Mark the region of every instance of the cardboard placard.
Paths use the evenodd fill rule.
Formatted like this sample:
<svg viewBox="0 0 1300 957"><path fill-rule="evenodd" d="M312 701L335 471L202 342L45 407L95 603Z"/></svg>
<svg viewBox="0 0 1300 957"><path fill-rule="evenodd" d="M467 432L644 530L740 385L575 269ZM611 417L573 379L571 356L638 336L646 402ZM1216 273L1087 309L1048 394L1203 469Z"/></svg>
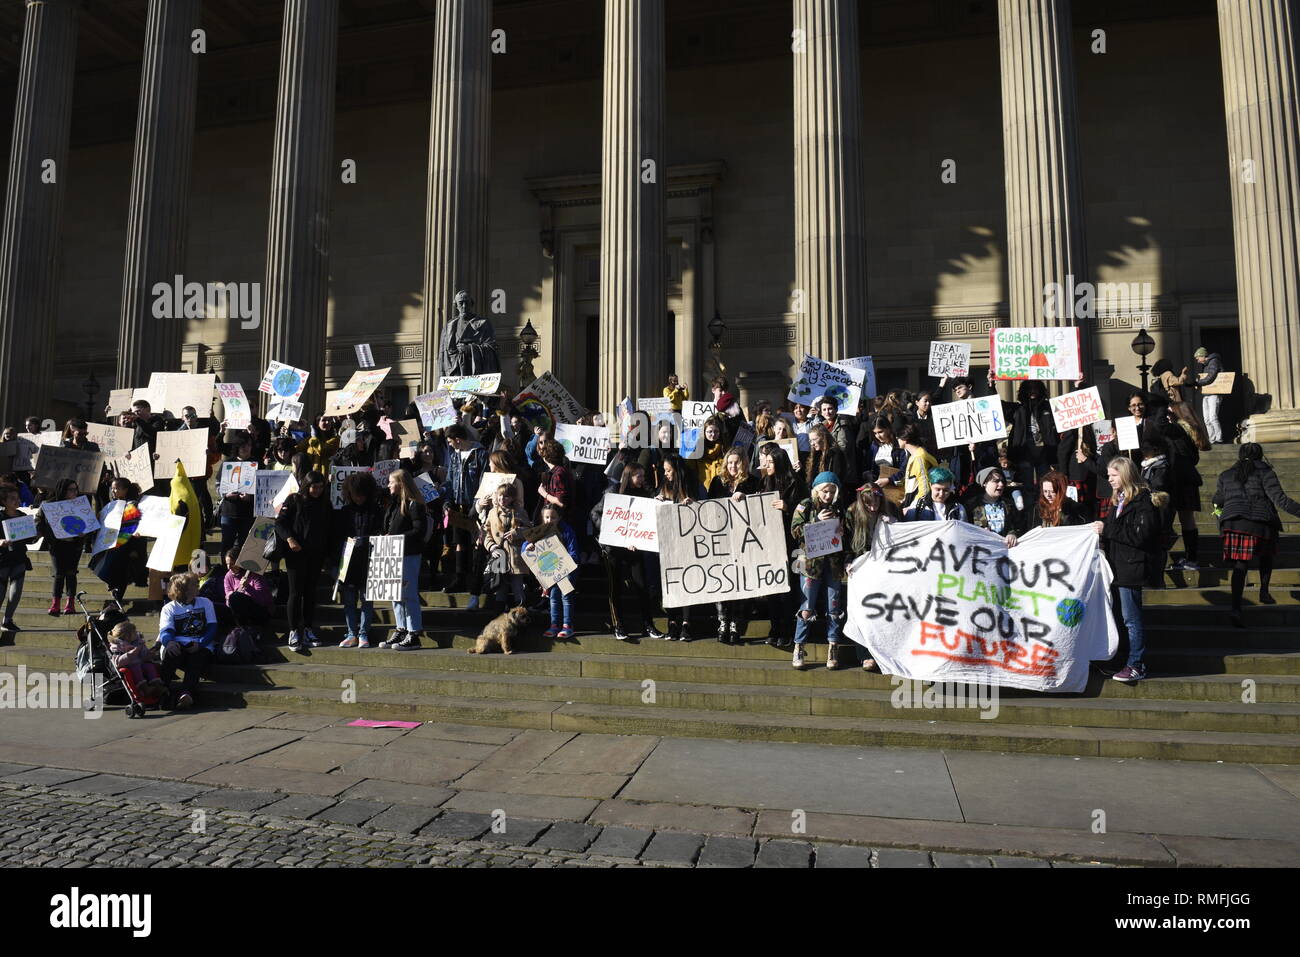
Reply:
<svg viewBox="0 0 1300 957"><path fill-rule="evenodd" d="M270 569L270 563L263 558L263 552L270 537L275 534L275 519L263 517L256 517L236 560L236 566L264 574Z"/></svg>
<svg viewBox="0 0 1300 957"><path fill-rule="evenodd" d="M969 373L971 348L968 343L945 341L930 341L928 375L935 378L954 377L964 377Z"/></svg>
<svg viewBox="0 0 1300 957"><path fill-rule="evenodd" d="M608 458L610 447L610 437L608 428L583 426L561 423L556 426L555 440L563 446L566 457L575 462L596 464L604 467Z"/></svg>
<svg viewBox="0 0 1300 957"><path fill-rule="evenodd" d="M990 330L990 366L997 379L1020 379L1078 381L1082 376L1080 354L1080 333L1078 327L1070 326L1032 328L1016 327L999 327Z"/></svg>
<svg viewBox="0 0 1300 957"><path fill-rule="evenodd" d="M217 383L216 388L223 405L223 418L230 429L247 429L251 424L251 406L240 383Z"/></svg>
<svg viewBox="0 0 1300 957"><path fill-rule="evenodd" d="M188 406L193 407L200 418L210 417L215 389L215 374L201 374L152 372L150 378L148 391L160 398L160 405L153 406L151 410L157 412L165 410L177 418L181 417L183 409Z"/></svg>
<svg viewBox="0 0 1300 957"><path fill-rule="evenodd" d="M305 409L304 404L285 397L274 397L268 403L267 420L278 422L296 422L302 420Z"/></svg>
<svg viewBox="0 0 1300 957"><path fill-rule="evenodd" d="M300 397L310 374L307 370L298 369L280 362L271 360L258 388L259 392L266 393L274 397L287 398L296 402Z"/></svg>
<svg viewBox="0 0 1300 957"><path fill-rule="evenodd" d="M376 462L373 468L373 472L376 482L382 490L387 488L390 475L402 467L402 463L401 459L392 459L390 460L383 460Z"/></svg>
<svg viewBox="0 0 1300 957"><path fill-rule="evenodd" d="M803 527L805 557L812 559L843 551L843 537L840 519L832 519L806 523Z"/></svg>
<svg viewBox="0 0 1300 957"><path fill-rule="evenodd" d="M1221 372L1216 377L1214 381L1208 385L1201 388L1202 394L1207 395L1230 395L1234 388L1237 372Z"/></svg>
<svg viewBox="0 0 1300 957"><path fill-rule="evenodd" d="M1118 448L1122 451L1138 450L1141 446L1139 421L1134 415L1115 419L1116 437Z"/></svg>
<svg viewBox="0 0 1300 957"><path fill-rule="evenodd" d="M156 495L144 495L138 500L137 505L141 518L136 530L136 534L143 537L156 537L163 532L166 526L166 519L172 515L169 498Z"/></svg>
<svg viewBox="0 0 1300 957"><path fill-rule="evenodd" d="M361 409L391 370L391 366L378 369L368 369L355 371L343 388L331 392L327 399L325 412L326 416L340 416L350 414Z"/></svg>
<svg viewBox="0 0 1300 957"><path fill-rule="evenodd" d="M18 433L15 441L16 445L12 465L13 469L21 471L28 471L34 468L35 457L39 449L48 445L61 445L61 434L53 432L43 432L41 433Z"/></svg>
<svg viewBox="0 0 1300 957"><path fill-rule="evenodd" d="M418 419L406 419L404 420L390 420L390 439L397 441L404 448L411 448L418 447L421 437Z"/></svg>
<svg viewBox="0 0 1300 957"><path fill-rule="evenodd" d="M11 542L35 538L37 534L37 528L35 518L29 515L22 515L17 517L3 520L4 539Z"/></svg>
<svg viewBox="0 0 1300 957"><path fill-rule="evenodd" d="M177 553L187 520L186 516L176 515L168 515L164 526L160 531L149 554L147 565L149 569L161 572L170 572L177 564Z"/></svg>
<svg viewBox="0 0 1300 957"><path fill-rule="evenodd" d="M155 451L158 457L154 462L154 479L171 479L175 473L175 464L177 459L181 460L187 476L200 479L206 473L209 429L204 428L195 430L164 431L157 434Z"/></svg>
<svg viewBox="0 0 1300 957"><path fill-rule="evenodd" d="M877 387L873 356L865 356L839 360L835 364L845 368L863 371L862 396L866 398L871 398L877 395Z"/></svg>
<svg viewBox="0 0 1300 957"><path fill-rule="evenodd" d="M94 540L92 548L92 556L104 551L119 547L124 541L119 541L119 535L127 503L121 500L115 500L110 502L101 509L98 517L101 527Z"/></svg>
<svg viewBox="0 0 1300 957"><path fill-rule="evenodd" d="M634 547L641 550L658 552L656 513L656 500L648 497L629 496L610 492L605 494L602 503L602 517L598 543L614 547Z"/></svg>
<svg viewBox="0 0 1300 957"><path fill-rule="evenodd" d="M332 507L336 509L342 508L345 503L344 484L348 475L358 472L370 472L374 471L369 467L341 466L331 466L330 473L330 495Z"/></svg>
<svg viewBox="0 0 1300 957"><path fill-rule="evenodd" d="M654 414L661 413L669 413L674 412L671 399L664 397L643 397L636 400L636 409Z"/></svg>
<svg viewBox="0 0 1300 957"><path fill-rule="evenodd" d="M153 462L147 444L142 444L126 454L113 459L110 464L117 477L124 478L142 489L152 488L154 480Z"/></svg>
<svg viewBox="0 0 1300 957"><path fill-rule="evenodd" d="M578 567L557 535L552 534L530 544L521 554L525 563L544 590L556 585L566 594L574 588L568 578Z"/></svg>
<svg viewBox="0 0 1300 957"><path fill-rule="evenodd" d="M104 457L103 453L77 450L53 445L44 445L38 449L35 463L33 485L55 490L59 481L66 479L76 480L80 492L93 492L98 486L103 467Z"/></svg>
<svg viewBox="0 0 1300 957"><path fill-rule="evenodd" d="M1000 400L994 395L932 406L931 412L935 424L936 446L941 449L1003 438L1007 436L1006 422Z"/></svg>
<svg viewBox="0 0 1300 957"><path fill-rule="evenodd" d="M218 495L241 494L256 494L258 466L256 462L228 461L223 463L218 486Z"/></svg>
<svg viewBox="0 0 1300 957"><path fill-rule="evenodd" d="M446 508L446 514L449 526L455 528L475 533L478 529L477 523L474 518L467 515L455 506L450 506Z"/></svg>
<svg viewBox="0 0 1300 957"><path fill-rule="evenodd" d="M415 476L415 481L421 492L424 501L426 505L437 500L441 494L441 490L438 484L431 478L426 471Z"/></svg>
<svg viewBox="0 0 1300 957"><path fill-rule="evenodd" d="M684 426L702 427L709 418L717 414L716 405L710 401L685 400L682 404L681 416Z"/></svg>
<svg viewBox="0 0 1300 957"><path fill-rule="evenodd" d="M419 396L414 400L420 415L421 421L425 428L432 431L446 428L458 422L458 415L450 395L443 393L434 392Z"/></svg>
<svg viewBox="0 0 1300 957"><path fill-rule="evenodd" d="M691 503L667 503L656 512L663 607L670 608L783 593L789 589L789 566L784 525L779 511L772 506L776 493L745 495L740 500L714 499Z"/></svg>
<svg viewBox="0 0 1300 957"><path fill-rule="evenodd" d="M110 390L107 406L107 414L112 415L118 415L122 413L131 411L134 390L130 388Z"/></svg>
<svg viewBox="0 0 1300 957"><path fill-rule="evenodd" d="M1096 386L1050 398L1049 402L1056 427L1059 432L1063 433L1104 419L1105 413L1098 388Z"/></svg>
<svg viewBox="0 0 1300 957"><path fill-rule="evenodd" d="M44 502L41 506L41 511L55 538L62 540L72 539L99 530L101 526L89 498L83 495L71 500L51 501Z"/></svg>
<svg viewBox="0 0 1300 957"><path fill-rule="evenodd" d="M134 441L134 429L94 423L89 423L87 427L87 438L98 446L99 450L106 460L110 460L126 454L132 449Z"/></svg>
<svg viewBox="0 0 1300 957"><path fill-rule="evenodd" d="M480 484L475 494L475 500L490 499L494 494L496 489L503 485L513 485L517 476L513 473L484 472L481 477Z"/></svg>
<svg viewBox="0 0 1300 957"><path fill-rule="evenodd" d="M366 601L381 601L400 602L402 597L404 545L404 535L373 536L369 539L370 549L365 595Z"/></svg>
<svg viewBox="0 0 1300 957"><path fill-rule="evenodd" d="M837 402L838 411L844 415L856 415L863 392L865 373L863 368L851 368L805 354L801 362L798 374L792 383L787 397L792 401L807 405L824 398Z"/></svg>
<svg viewBox="0 0 1300 957"><path fill-rule="evenodd" d="M551 432L558 423L575 424L583 414L583 409L555 376L546 371L515 397L514 405L523 419L533 426L540 425Z"/></svg>
<svg viewBox="0 0 1300 957"><path fill-rule="evenodd" d="M287 496L297 491L298 486L292 472L285 470L260 469L255 474L255 497L254 516L276 518ZM291 485L291 490L285 491Z"/></svg>
<svg viewBox="0 0 1300 957"><path fill-rule="evenodd" d="M485 396L494 396L500 391L501 373L486 373L478 375L440 376L437 385L437 391L449 394L454 397Z"/></svg>

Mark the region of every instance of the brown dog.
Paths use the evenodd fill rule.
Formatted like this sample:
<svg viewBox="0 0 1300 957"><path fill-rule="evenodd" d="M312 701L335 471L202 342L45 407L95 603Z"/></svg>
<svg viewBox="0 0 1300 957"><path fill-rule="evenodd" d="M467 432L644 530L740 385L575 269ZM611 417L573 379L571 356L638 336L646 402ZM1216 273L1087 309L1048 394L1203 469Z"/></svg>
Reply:
<svg viewBox="0 0 1300 957"><path fill-rule="evenodd" d="M524 606L518 606L503 613L489 623L478 638L474 647L467 651L471 654L484 654L499 649L506 655L512 654L514 650L514 642L522 630L530 623L530 613Z"/></svg>

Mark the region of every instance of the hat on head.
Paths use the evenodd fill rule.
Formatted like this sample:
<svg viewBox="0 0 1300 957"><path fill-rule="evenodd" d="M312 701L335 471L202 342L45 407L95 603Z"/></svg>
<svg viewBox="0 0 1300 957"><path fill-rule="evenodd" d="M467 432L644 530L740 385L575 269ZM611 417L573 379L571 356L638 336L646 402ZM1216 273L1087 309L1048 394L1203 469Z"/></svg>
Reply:
<svg viewBox="0 0 1300 957"><path fill-rule="evenodd" d="M1194 358L1203 358L1208 357L1209 354L1207 349L1203 347L1197 349L1194 353Z"/></svg>
<svg viewBox="0 0 1300 957"><path fill-rule="evenodd" d="M812 484L812 491L814 495L819 487L828 484L834 486L836 493L836 498L838 498L840 487L839 480L835 473L828 471L823 471L817 475Z"/></svg>
<svg viewBox="0 0 1300 957"><path fill-rule="evenodd" d="M979 485L985 485L992 475L996 474L1006 479L1001 469L997 467L986 467L978 472L977 477L977 481Z"/></svg>

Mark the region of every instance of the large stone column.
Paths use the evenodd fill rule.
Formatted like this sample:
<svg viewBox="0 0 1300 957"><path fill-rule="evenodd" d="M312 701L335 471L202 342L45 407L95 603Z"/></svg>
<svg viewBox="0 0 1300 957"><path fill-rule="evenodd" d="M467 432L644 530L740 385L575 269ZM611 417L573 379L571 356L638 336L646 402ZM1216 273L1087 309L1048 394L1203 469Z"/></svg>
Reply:
<svg viewBox="0 0 1300 957"><path fill-rule="evenodd" d="M201 0L149 0L129 206L117 364L117 383L120 388L146 385L151 371L179 371L185 321L181 315L158 320L153 313L153 284L160 282L172 283L183 270L188 221L188 202L197 90L197 56L191 51L192 31L199 26ZM193 277L202 283L217 277Z"/></svg>
<svg viewBox="0 0 1300 957"><path fill-rule="evenodd" d="M1045 290L1050 283L1061 283L1065 302L1074 303L1074 283L1088 280L1078 142L1078 129L1071 41L1071 13L1069 0L998 0L1007 228L1008 297L1012 327L1074 326L1073 309L1045 308ZM1083 374L1090 378L1095 322L1080 318ZM1052 391L1069 391L1070 384L1055 383Z"/></svg>
<svg viewBox="0 0 1300 957"><path fill-rule="evenodd" d="M431 391L437 384L439 347L444 323L453 313L454 293L464 288L476 302L476 311L487 315L488 187L490 174L491 32L492 0L441 0L436 9L430 127L426 229L424 356L424 388Z"/></svg>
<svg viewBox="0 0 1300 957"><path fill-rule="evenodd" d="M1271 397L1269 412L1249 417L1246 436L1252 441L1300 440L1300 210L1297 205L1300 194L1300 120L1297 96L1297 3L1292 0L1219 0L1218 6L1229 158L1242 364L1257 393Z"/></svg>
<svg viewBox="0 0 1300 957"><path fill-rule="evenodd" d="M828 360L857 357L868 348L866 222L861 137L862 113L856 0L793 0L793 15L796 286L792 307L797 317L798 349Z"/></svg>
<svg viewBox="0 0 1300 957"><path fill-rule="evenodd" d="M308 416L318 415L323 407L328 301L330 196L338 168L334 163L334 133L338 0L285 0L274 144L270 217L268 230L266 280L263 292L262 367L274 359L310 372L303 398Z"/></svg>
<svg viewBox="0 0 1300 957"><path fill-rule="evenodd" d="M665 61L663 0L606 0L604 46L600 308L600 407L608 416L623 397L660 396L666 378L668 338L665 281L665 208L667 164L664 154L664 93ZM692 370L679 370L679 375L688 380Z"/></svg>
<svg viewBox="0 0 1300 957"><path fill-rule="evenodd" d="M57 314L57 273L63 202L68 174L68 152L77 27L76 0L28 0L26 10L3 219L0 229L0 425L22 426L23 417L32 413L44 417L51 413L53 355Z"/></svg>

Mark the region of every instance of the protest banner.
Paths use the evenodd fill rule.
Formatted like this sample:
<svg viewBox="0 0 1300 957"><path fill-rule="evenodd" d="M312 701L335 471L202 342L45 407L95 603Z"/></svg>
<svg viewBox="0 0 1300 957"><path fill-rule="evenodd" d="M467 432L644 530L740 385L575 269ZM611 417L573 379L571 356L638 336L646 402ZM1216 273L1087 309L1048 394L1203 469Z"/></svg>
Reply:
<svg viewBox="0 0 1300 957"><path fill-rule="evenodd" d="M1103 419L1093 424L1093 431L1097 450L1101 448L1116 438L1115 424L1113 420L1107 419Z"/></svg>
<svg viewBox="0 0 1300 957"><path fill-rule="evenodd" d="M144 495L137 501L137 507L140 513L140 519L136 530L136 534L143 537L157 537L166 527L166 518L172 514L169 498L158 495Z"/></svg>
<svg viewBox="0 0 1300 957"><path fill-rule="evenodd" d="M971 348L968 343L944 341L931 341L929 350L928 375L935 378L954 377L964 377L969 373Z"/></svg>
<svg viewBox="0 0 1300 957"><path fill-rule="evenodd" d="M534 426L540 426L551 432L555 425L561 423L575 424L583 414L583 408L549 371L544 373L515 397L514 405L521 417Z"/></svg>
<svg viewBox="0 0 1300 957"><path fill-rule="evenodd" d="M892 503L901 507L906 494L906 489L904 485L886 485L880 489L884 497ZM895 479L903 470L891 465L878 464L878 479Z"/></svg>
<svg viewBox="0 0 1300 957"><path fill-rule="evenodd" d="M182 462L187 476L201 481L207 469L208 428L194 430L164 431L157 434L155 451L158 457L154 462L154 479L171 479L175 473L175 463L178 458Z"/></svg>
<svg viewBox="0 0 1300 957"><path fill-rule="evenodd" d="M160 404L151 406L153 412L167 411L177 418L181 417L184 408L193 407L201 419L211 416L213 398L215 390L215 374L202 373L198 374L165 372L153 372L150 376L148 391L158 397Z"/></svg>
<svg viewBox="0 0 1300 957"><path fill-rule="evenodd" d="M576 564L557 535L553 534L530 543L521 553L526 565L538 581L544 591L554 585L567 595L574 587L569 577L577 568Z"/></svg>
<svg viewBox="0 0 1300 957"><path fill-rule="evenodd" d="M418 419L407 419L405 420L389 420L389 435L390 439L397 441L403 450L417 448L421 439Z"/></svg>
<svg viewBox="0 0 1300 957"><path fill-rule="evenodd" d="M276 517L283 502L283 498L280 494L288 483L292 483L296 490L297 484L292 472L284 470L260 469L253 473L255 480L255 495L254 516L259 517Z"/></svg>
<svg viewBox="0 0 1300 957"><path fill-rule="evenodd" d="M1233 391L1237 372L1221 372L1216 376L1214 382L1200 388L1204 395L1230 395Z"/></svg>
<svg viewBox="0 0 1300 957"><path fill-rule="evenodd" d="M789 568L784 527L780 513L772 506L776 493L746 495L739 500L715 499L686 504L668 503L656 511L656 530L660 556L660 575L664 607L678 607L787 592Z"/></svg>
<svg viewBox="0 0 1300 957"><path fill-rule="evenodd" d="M89 423L87 427L87 439L98 446L98 450L106 460L114 459L127 453L131 450L134 439L134 433L133 429L95 423Z"/></svg>
<svg viewBox="0 0 1300 957"><path fill-rule="evenodd" d="M141 445L127 453L114 459L109 463L117 476L133 483L142 489L151 488L154 482L153 461L147 443Z"/></svg>
<svg viewBox="0 0 1300 957"><path fill-rule="evenodd" d="M394 459L377 461L373 468L374 479L381 489L387 489L388 485L388 480L392 473L402 467L401 459Z"/></svg>
<svg viewBox="0 0 1300 957"><path fill-rule="evenodd" d="M305 370L295 368L273 360L269 364L257 391L276 397L287 398L296 402L300 397L310 373Z"/></svg>
<svg viewBox="0 0 1300 957"><path fill-rule="evenodd" d="M101 527L94 540L92 548L92 555L96 555L103 551L114 549L125 543L129 536L119 536L126 513L127 501L115 500L110 502L101 509L98 518ZM138 509L132 506L134 515L137 521L139 516Z"/></svg>
<svg viewBox="0 0 1300 957"><path fill-rule="evenodd" d="M241 494L256 494L258 466L255 462L233 461L223 463L218 486L218 495Z"/></svg>
<svg viewBox="0 0 1300 957"><path fill-rule="evenodd" d="M733 446L741 449L748 454L754 443L756 438L756 433L754 428L751 423L746 422L741 424L736 431L733 441Z"/></svg>
<svg viewBox="0 0 1300 957"><path fill-rule="evenodd" d="M415 481L422 495L424 502L428 504L435 501L440 497L441 493L440 487L430 476L426 471L415 476Z"/></svg>
<svg viewBox="0 0 1300 957"><path fill-rule="evenodd" d="M143 402L148 404L151 412L161 412L165 398L160 387L156 390L149 388L137 388L132 390L132 404Z"/></svg>
<svg viewBox="0 0 1300 957"><path fill-rule="evenodd" d="M114 416L131 411L134 396L131 388L110 390L107 406L107 413Z"/></svg>
<svg viewBox="0 0 1300 957"><path fill-rule="evenodd" d="M16 446L13 459L12 468L17 470L28 471L34 468L35 457L39 449L48 445L61 446L61 433L55 432L42 432L40 433L18 433L15 440Z"/></svg>
<svg viewBox="0 0 1300 957"><path fill-rule="evenodd" d="M810 423L805 422L801 423L797 423L794 427L797 445L799 452L809 452L811 449L808 431L810 427Z"/></svg>
<svg viewBox="0 0 1300 957"><path fill-rule="evenodd" d="M147 568L160 572L170 572L178 563L177 553L187 520L186 516L176 515L168 515L165 525L160 531L149 554Z"/></svg>
<svg viewBox="0 0 1300 957"><path fill-rule="evenodd" d="M294 422L302 420L305 410L304 404L285 397L275 397L268 401L266 418L270 421L283 422Z"/></svg>
<svg viewBox="0 0 1300 957"><path fill-rule="evenodd" d="M708 401L683 400L681 415L683 426L690 427L702 427L707 419L717 414L717 409L715 403Z"/></svg>
<svg viewBox="0 0 1300 957"><path fill-rule="evenodd" d="M1008 435L1001 401L994 395L932 406L932 413L935 424L936 445L939 449L1003 438Z"/></svg>
<svg viewBox="0 0 1300 957"><path fill-rule="evenodd" d="M1049 402L1056 427L1060 433L1099 421L1106 416L1098 388L1096 386L1050 398Z"/></svg>
<svg viewBox="0 0 1300 957"><path fill-rule="evenodd" d="M371 347L369 344L356 344L355 349L358 365L361 369L367 369L374 368L375 364Z"/></svg>
<svg viewBox="0 0 1300 957"><path fill-rule="evenodd" d="M666 397L647 397L643 398L638 398L636 402L636 409L654 414L663 413L670 413L674 411L671 400Z"/></svg>
<svg viewBox="0 0 1300 957"><path fill-rule="evenodd" d="M574 462L596 464L603 467L608 459L610 447L610 437L608 428L583 426L561 423L556 425L555 440L563 446L566 457Z"/></svg>
<svg viewBox="0 0 1300 957"><path fill-rule="evenodd" d="M478 526L474 517L462 510L462 507L448 504L445 511L448 524L451 527L470 532L478 532Z"/></svg>
<svg viewBox="0 0 1300 957"><path fill-rule="evenodd" d="M336 509L342 508L345 503L344 484L348 475L353 473L374 471L369 467L353 466L331 466L330 473L330 495L332 507Z"/></svg>
<svg viewBox="0 0 1300 957"><path fill-rule="evenodd" d="M1117 447L1122 451L1138 450L1141 446L1139 421L1134 415L1115 419Z"/></svg>
<svg viewBox="0 0 1300 957"><path fill-rule="evenodd" d="M223 406L223 417L230 429L247 429L251 423L251 407L240 383L217 383L216 387Z"/></svg>
<svg viewBox="0 0 1300 957"><path fill-rule="evenodd" d="M781 439L772 440L784 449L790 461L791 467L797 473L800 467L799 455L800 447L797 439L792 439L785 438ZM767 445L766 441L761 445Z"/></svg>
<svg viewBox="0 0 1300 957"><path fill-rule="evenodd" d="M803 528L805 558L812 559L843 551L843 541L841 523L839 519L828 520L806 523Z"/></svg>
<svg viewBox="0 0 1300 957"><path fill-rule="evenodd" d="M836 402L839 412L846 415L856 415L863 390L865 372L863 368L849 368L805 354L801 363L798 375L792 383L788 395L791 401L809 405L823 397Z"/></svg>
<svg viewBox="0 0 1300 957"><path fill-rule="evenodd" d="M679 455L686 459L698 459L702 457L704 452L704 443L703 430L700 426L682 427L678 434L678 441L677 446Z"/></svg>
<svg viewBox="0 0 1300 957"><path fill-rule="evenodd" d="M22 515L17 517L3 520L4 537L6 541L13 542L37 537L37 529L35 517L28 515Z"/></svg>
<svg viewBox="0 0 1300 957"><path fill-rule="evenodd" d="M619 547L634 547L640 550L655 552L659 550L657 542L656 500L648 497L627 496L608 491L602 501L602 516L598 540L600 544Z"/></svg>
<svg viewBox="0 0 1300 957"><path fill-rule="evenodd" d="M325 416L340 416L359 411L391 370L391 366L378 369L359 370L354 372L342 389L330 392L326 402Z"/></svg>
<svg viewBox="0 0 1300 957"><path fill-rule="evenodd" d="M879 525L871 552L854 562L849 573L846 636L867 647L883 673L919 680L963 682L1049 692L1084 692L1091 661L1111 658L1119 643L1110 605L1110 571L1090 526L1033 529L1009 549L999 535L963 522L918 522Z"/></svg>
<svg viewBox="0 0 1300 957"><path fill-rule="evenodd" d="M74 538L90 532L98 531L101 527L89 498L83 495L69 500L52 500L44 502L41 506L41 513L51 530L55 538L63 540Z"/></svg>
<svg viewBox="0 0 1300 957"><path fill-rule="evenodd" d="M871 398L877 395L877 388L873 357L869 356L865 356L839 360L834 364L847 369L859 370L863 371L862 396L866 398Z"/></svg>
<svg viewBox="0 0 1300 957"><path fill-rule="evenodd" d="M458 421L458 415L450 395L443 393L433 392L417 397L414 401L419 412L421 421L426 429L433 430L445 429Z"/></svg>
<svg viewBox="0 0 1300 957"><path fill-rule="evenodd" d="M504 485L512 485L516 479L516 475L511 473L484 472L475 495L475 500L490 499L494 494L497 488Z"/></svg>
<svg viewBox="0 0 1300 957"><path fill-rule="evenodd" d="M103 467L104 457L103 453L78 450L55 445L43 445L38 449L34 466L33 485L53 489L60 480L69 479L76 481L79 490L86 493L94 492L98 486Z"/></svg>
<svg viewBox="0 0 1300 957"><path fill-rule="evenodd" d="M402 597L404 545L404 535L385 535L370 537L370 554L364 600L400 602Z"/></svg>
<svg viewBox="0 0 1300 957"><path fill-rule="evenodd" d="M251 570L259 574L266 574L271 564L262 557L268 540L275 534L275 520L267 517L256 517L236 560L237 567Z"/></svg>
<svg viewBox="0 0 1300 957"><path fill-rule="evenodd" d="M494 396L500 391L501 373L487 373L478 375L440 376L437 385L437 391L458 398L466 398L472 396Z"/></svg>
<svg viewBox="0 0 1300 957"><path fill-rule="evenodd" d="M990 366L997 379L1020 379L1076 381L1082 377L1080 358L1080 337L1078 327L1062 326L1037 328L1003 327L990 329Z"/></svg>

